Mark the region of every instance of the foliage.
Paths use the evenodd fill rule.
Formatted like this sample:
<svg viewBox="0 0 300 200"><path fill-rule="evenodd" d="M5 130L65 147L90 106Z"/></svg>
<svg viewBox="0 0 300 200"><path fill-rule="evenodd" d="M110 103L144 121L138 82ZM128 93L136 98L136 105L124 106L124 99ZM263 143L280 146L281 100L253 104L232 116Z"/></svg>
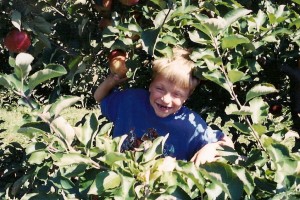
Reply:
<svg viewBox="0 0 300 200"><path fill-rule="evenodd" d="M32 47L26 52L16 54L0 49L7 55L0 78L0 85L19 97L19 103L29 106L32 111L27 123L20 127L19 132L29 137L32 142L26 149L25 154L20 146L13 144L2 148L1 163L12 163L18 167L1 164L1 178L7 178L13 174L16 179L6 179L1 195L8 198L86 199L90 198L143 199L167 198L190 199L295 199L300 197L299 189L300 160L297 143L300 134L290 131L291 125L288 94L289 79L282 75L281 69L283 62L295 66L299 56L300 33L299 28L300 1L296 0L284 2L278 1L237 1L233 0L179 1L142 1L133 6L125 6L121 2L114 0L111 10L104 9L99 1L49 1L13 0L2 3L4 17L0 19L1 30L8 26L27 30L33 37ZM174 44L192 49L191 59L197 64L194 74L203 82L189 103L195 109L202 113L210 124L218 126L232 137L235 143L236 151L225 149L221 151L224 159L217 162L196 166L192 163L162 156L162 147L167 137L161 137L153 141L146 141L137 151L120 152L120 146L125 137L115 138L110 137L111 124L101 117L97 118L95 114L86 115L76 126L72 126L59 114L66 108L79 102L84 106L89 104L93 87L107 72L107 56L112 49L124 49L128 55L127 66L130 70L127 75L130 79L129 84L123 87L146 87L149 74L150 62L154 57L171 56ZM269 108L272 103L280 104L286 107L279 115L270 113ZM103 26L103 19L110 20L110 25ZM13 154L20 155L17 161L11 159Z"/></svg>

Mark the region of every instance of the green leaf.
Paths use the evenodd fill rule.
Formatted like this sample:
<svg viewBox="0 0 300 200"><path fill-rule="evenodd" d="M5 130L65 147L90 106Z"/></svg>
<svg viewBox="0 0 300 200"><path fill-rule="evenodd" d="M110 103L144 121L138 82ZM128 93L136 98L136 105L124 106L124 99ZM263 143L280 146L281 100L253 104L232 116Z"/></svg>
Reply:
<svg viewBox="0 0 300 200"><path fill-rule="evenodd" d="M219 17L221 18L210 18L203 21L202 24L207 30L209 34L208 36L210 37L215 36L219 34L224 30L226 23L226 22L223 18Z"/></svg>
<svg viewBox="0 0 300 200"><path fill-rule="evenodd" d="M235 22L241 18L246 16L247 15L252 11L250 10L249 10L242 8L238 8L234 9L228 12L224 17L224 28L226 28L230 26L231 24Z"/></svg>
<svg viewBox="0 0 300 200"><path fill-rule="evenodd" d="M21 20L21 13L16 10L13 10L11 16L11 21L15 28L16 27L20 32L21 30L21 25L22 21Z"/></svg>
<svg viewBox="0 0 300 200"><path fill-rule="evenodd" d="M201 32L196 30L192 30L194 31L188 31L189 36L190 40L196 43L203 44L210 44L211 42L210 38L206 38L208 37Z"/></svg>
<svg viewBox="0 0 300 200"><path fill-rule="evenodd" d="M167 3L165 1L157 0L149 0L152 2L157 5L162 9L166 8Z"/></svg>
<svg viewBox="0 0 300 200"><path fill-rule="evenodd" d="M141 33L141 38L143 46L143 48L148 54L153 55L157 40L160 30L160 28L156 28L158 29L150 29L146 30Z"/></svg>
<svg viewBox="0 0 300 200"><path fill-rule="evenodd" d="M295 25L295 26L298 30L300 27L300 19L299 18L293 21L293 22L289 24L289 28L290 28Z"/></svg>
<svg viewBox="0 0 300 200"><path fill-rule="evenodd" d="M228 72L228 76L231 82L233 83L243 80L244 76L245 78L245 73L244 73L240 71L235 69L236 70L229 70Z"/></svg>
<svg viewBox="0 0 300 200"><path fill-rule="evenodd" d="M104 154L106 155L98 159L105 163L109 165L110 166L114 164L115 162L119 161L126 160L126 157L124 153L112 152L106 154Z"/></svg>
<svg viewBox="0 0 300 200"><path fill-rule="evenodd" d="M51 43L48 36L47 36L40 32L38 32L37 35L38 40L47 48L51 48Z"/></svg>
<svg viewBox="0 0 300 200"><path fill-rule="evenodd" d="M232 169L233 171L243 183L244 189L248 196L251 196L255 188L254 180L253 179L251 175L245 168L238 166L233 166Z"/></svg>
<svg viewBox="0 0 300 200"><path fill-rule="evenodd" d="M247 38L241 35L231 35L224 37L222 40L222 48L225 49L227 48L232 49L236 47L237 45L246 43L250 43L250 40Z"/></svg>
<svg viewBox="0 0 300 200"><path fill-rule="evenodd" d="M234 123L227 123L239 131L245 134L250 134L251 131L248 125L242 123L236 122L232 122Z"/></svg>
<svg viewBox="0 0 300 200"><path fill-rule="evenodd" d="M253 123L257 124L261 124L267 118L269 106L268 105L261 97L260 97L252 99L249 103L250 104L250 108L252 112L251 118Z"/></svg>
<svg viewBox="0 0 300 200"><path fill-rule="evenodd" d="M50 34L51 32L51 25L52 27L51 23L47 22L43 17L39 16L35 16L33 19L33 24L34 28L38 31L36 32L41 32L46 34Z"/></svg>
<svg viewBox="0 0 300 200"><path fill-rule="evenodd" d="M272 84L264 83L263 84L259 84L255 86L248 91L246 95L246 102L256 97L272 93L278 92L278 91Z"/></svg>
<svg viewBox="0 0 300 200"><path fill-rule="evenodd" d="M75 131L71 125L61 116L57 117L51 121L51 125L54 130L55 133L60 135L58 136L63 138L62 139L69 145L71 145L74 140L75 136Z"/></svg>
<svg viewBox="0 0 300 200"><path fill-rule="evenodd" d="M46 132L46 133L50 133L50 128L48 124L44 122L30 122L32 123L27 123L23 125L18 129L18 133L21 133L29 137L29 138L33 138L35 136L43 134Z"/></svg>
<svg viewBox="0 0 300 200"><path fill-rule="evenodd" d="M80 165L68 166L62 167L61 166L60 171L63 177L64 176L70 178L83 175L86 171L87 169L87 165L85 164L78 164Z"/></svg>
<svg viewBox="0 0 300 200"><path fill-rule="evenodd" d="M134 199L136 198L135 191L135 187L134 187L136 182L137 182L135 178L134 177L122 176L121 175L122 182L120 187L118 187L114 193L114 197L116 200L118 196L119 198L117 199Z"/></svg>
<svg viewBox="0 0 300 200"><path fill-rule="evenodd" d="M59 77L67 73L67 72L63 66L55 64L50 64L44 69L40 70L33 74L29 77L29 88L32 90L38 85L43 82L56 77Z"/></svg>
<svg viewBox="0 0 300 200"><path fill-rule="evenodd" d="M168 36L164 36L162 39L162 43L163 42L166 44L171 44L176 45L178 42L175 37L167 35Z"/></svg>
<svg viewBox="0 0 300 200"><path fill-rule="evenodd" d="M260 124L253 124L252 126L256 133L257 132L259 135L260 136L264 134L267 133L268 130L267 127Z"/></svg>
<svg viewBox="0 0 300 200"><path fill-rule="evenodd" d="M33 142L29 144L26 148L26 154L28 155L34 152L39 151L44 151L46 149L46 145L44 143L40 142Z"/></svg>
<svg viewBox="0 0 300 200"><path fill-rule="evenodd" d="M201 170L205 176L207 178L215 184L221 187L224 192L228 195L230 199L235 200L240 200L242 196L243 192L243 183L238 177L236 173L235 173L230 165L223 163L213 162L215 163L208 163L201 166L202 169L203 167L203 171Z"/></svg>
<svg viewBox="0 0 300 200"><path fill-rule="evenodd" d="M265 13L261 10L259 10L256 17L254 18L256 23L256 27L257 31L260 31L261 28L265 22L267 17Z"/></svg>
<svg viewBox="0 0 300 200"><path fill-rule="evenodd" d="M51 107L49 111L54 117L57 117L61 112L63 110L73 105L82 99L80 98L82 97L70 96L62 96L64 97L60 97L55 103L51 105Z"/></svg>
<svg viewBox="0 0 300 200"><path fill-rule="evenodd" d="M300 0L291 0L294 2L300 5Z"/></svg>
<svg viewBox="0 0 300 200"><path fill-rule="evenodd" d="M3 74L5 75L0 75L0 85L1 85L8 89L9 90L21 90L22 88L21 89L21 84L20 80L17 79L14 74L9 74L11 75Z"/></svg>
<svg viewBox="0 0 300 200"><path fill-rule="evenodd" d="M153 22L155 26L156 30L157 29L161 28L162 25L168 21L169 21L171 14L171 13L175 11L173 11L169 9L163 9L165 10L161 10L156 16Z"/></svg>
<svg viewBox="0 0 300 200"><path fill-rule="evenodd" d="M207 79L212 81L222 87L229 92L231 92L229 84L227 83L225 78L223 74L217 70L213 70L215 71L211 71L204 73L203 72L203 76Z"/></svg>
<svg viewBox="0 0 300 200"><path fill-rule="evenodd" d="M40 150L42 151L36 151L32 153L31 154L28 160L29 163L33 165L36 164L38 165L43 163L45 158L48 157L48 153L44 152L46 151Z"/></svg>
<svg viewBox="0 0 300 200"><path fill-rule="evenodd" d="M16 56L15 65L16 63L15 72L16 74L19 79L21 80L27 77L32 68L31 65L31 64L34 59L35 58L31 55L27 53L20 53Z"/></svg>
<svg viewBox="0 0 300 200"><path fill-rule="evenodd" d="M121 180L121 177L119 175L112 171L103 171L105 172L101 172L98 174L97 175L88 192L88 194L101 195L111 189L113 189L120 186L122 178Z"/></svg>
<svg viewBox="0 0 300 200"><path fill-rule="evenodd" d="M54 161L54 165L61 167L62 166L85 164L92 165L97 168L99 168L99 165L92 160L91 159L91 158L84 155L79 152L80 153L69 153L59 154L61 153L51 155Z"/></svg>
<svg viewBox="0 0 300 200"><path fill-rule="evenodd" d="M227 115L251 115L252 113L251 109L249 108L251 107L246 106L242 106L239 110L236 104L231 104L225 108L225 111Z"/></svg>
<svg viewBox="0 0 300 200"><path fill-rule="evenodd" d="M75 133L78 140L86 147L90 147L92 145L87 145L90 144L93 140L93 136L97 133L98 127L98 122L96 117L94 113L92 113L87 119L87 120L83 126L81 127L75 127Z"/></svg>
<svg viewBox="0 0 300 200"><path fill-rule="evenodd" d="M162 155L163 151L163 147L169 135L167 134L166 136L162 137L162 136L155 139L153 142L151 147L147 149L143 156L143 161L146 162L150 161L150 160L154 159L159 156Z"/></svg>
<svg viewBox="0 0 300 200"><path fill-rule="evenodd" d="M181 173L183 177L185 176L191 179L196 186L200 191L202 193L204 193L205 189L204 184L205 186L205 180L201 173L200 173L198 169L193 162L187 162L178 160L177 164L176 171L178 171L178 173Z"/></svg>

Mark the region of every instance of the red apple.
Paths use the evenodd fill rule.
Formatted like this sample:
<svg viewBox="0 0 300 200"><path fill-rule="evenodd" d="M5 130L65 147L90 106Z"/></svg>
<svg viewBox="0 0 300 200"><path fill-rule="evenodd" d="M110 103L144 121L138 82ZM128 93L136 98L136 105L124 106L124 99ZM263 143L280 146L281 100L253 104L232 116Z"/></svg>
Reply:
<svg viewBox="0 0 300 200"><path fill-rule="evenodd" d="M94 2L97 4L93 4L93 7L99 12L106 11L110 11L111 9L113 0L99 0Z"/></svg>
<svg viewBox="0 0 300 200"><path fill-rule="evenodd" d="M139 1L140 0L119 0L123 5L130 6L136 5Z"/></svg>
<svg viewBox="0 0 300 200"><path fill-rule="evenodd" d="M128 70L125 63L126 59L126 52L123 52L125 51L118 49L114 49L116 50L111 51L108 57L109 65L111 72L118 75L121 79L122 78L126 77L126 73Z"/></svg>
<svg viewBox="0 0 300 200"><path fill-rule="evenodd" d="M275 104L271 106L270 105L269 112L272 113L274 115L280 115L282 110L282 106L279 104Z"/></svg>
<svg viewBox="0 0 300 200"><path fill-rule="evenodd" d="M31 43L30 36L24 31L20 31L17 29L13 29L8 33L4 39L4 46L10 51L16 53L24 52L30 47Z"/></svg>

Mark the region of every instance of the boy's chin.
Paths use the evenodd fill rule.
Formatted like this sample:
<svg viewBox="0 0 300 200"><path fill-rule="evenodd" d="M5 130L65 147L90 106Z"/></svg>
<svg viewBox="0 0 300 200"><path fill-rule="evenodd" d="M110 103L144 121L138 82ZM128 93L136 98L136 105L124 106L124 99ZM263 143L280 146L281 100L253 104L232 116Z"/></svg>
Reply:
<svg viewBox="0 0 300 200"><path fill-rule="evenodd" d="M155 111L155 113L158 117L163 118L167 117L173 113L167 112L163 112Z"/></svg>

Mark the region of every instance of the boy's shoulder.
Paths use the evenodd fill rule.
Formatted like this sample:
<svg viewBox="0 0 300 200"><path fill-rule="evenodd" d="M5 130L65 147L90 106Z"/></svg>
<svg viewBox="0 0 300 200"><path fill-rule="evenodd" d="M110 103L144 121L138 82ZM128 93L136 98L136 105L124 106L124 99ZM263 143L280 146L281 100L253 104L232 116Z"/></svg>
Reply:
<svg viewBox="0 0 300 200"><path fill-rule="evenodd" d="M205 122L201 116L200 114L185 106L183 106L180 111L181 112L177 113L177 118L179 118L180 120L181 117L186 119L190 121L191 122L195 121L197 123L205 123Z"/></svg>
<svg viewBox="0 0 300 200"><path fill-rule="evenodd" d="M119 99L123 101L129 101L144 100L144 99L149 97L149 91L144 89L136 88L127 88L129 89L119 90L115 90L111 95L110 94L111 98L115 98Z"/></svg>
<svg viewBox="0 0 300 200"><path fill-rule="evenodd" d="M129 96L133 97L137 96L135 97L142 96L147 96L149 92L147 90L139 88L130 88L120 91L124 95L129 97Z"/></svg>

